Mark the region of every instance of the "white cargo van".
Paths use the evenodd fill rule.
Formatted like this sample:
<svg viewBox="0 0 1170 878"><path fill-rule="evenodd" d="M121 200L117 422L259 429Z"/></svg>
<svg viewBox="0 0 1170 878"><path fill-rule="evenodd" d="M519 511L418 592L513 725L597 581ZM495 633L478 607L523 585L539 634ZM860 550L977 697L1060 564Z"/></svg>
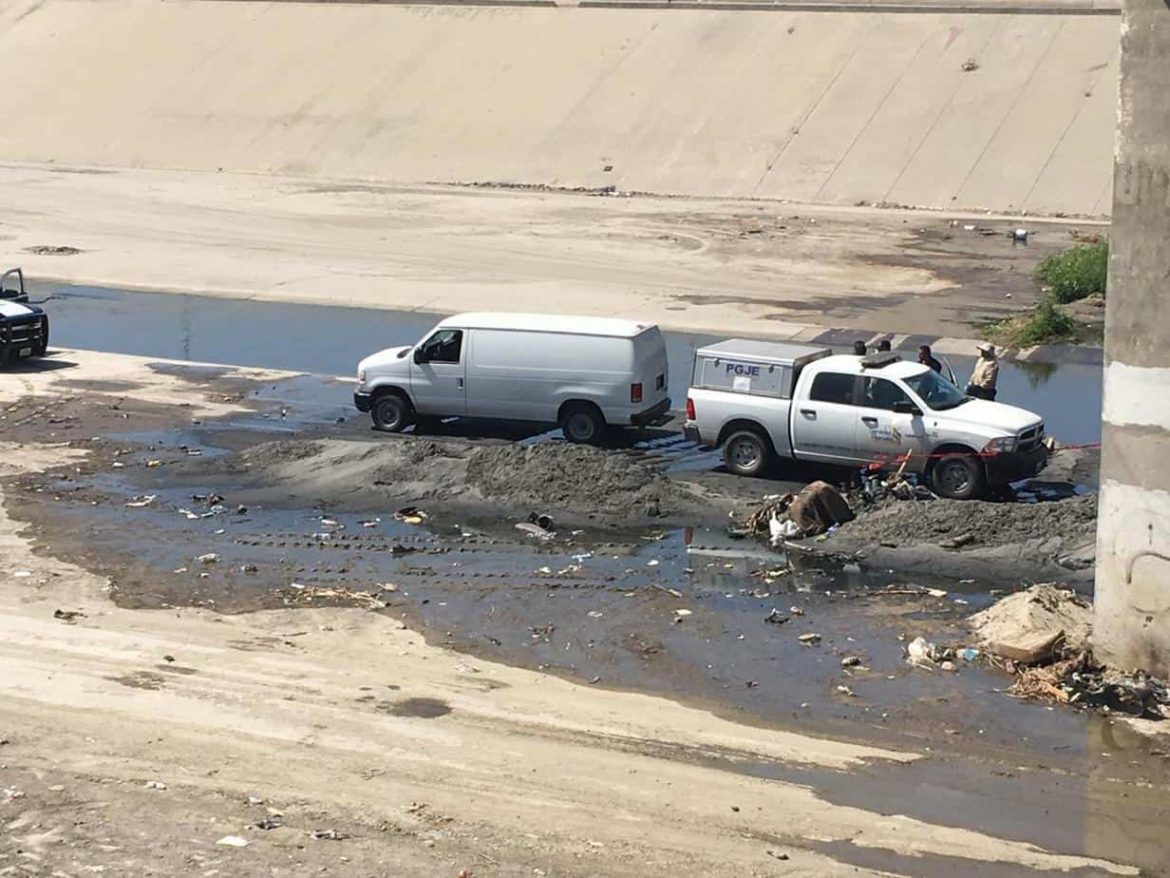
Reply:
<svg viewBox="0 0 1170 878"><path fill-rule="evenodd" d="M559 424L570 441L589 444L600 439L606 427L646 426L665 422L669 415L667 357L664 339L656 325L619 319L504 313L471 313L445 318L416 345L385 349L359 362L354 402L359 411L369 412L377 428L399 432L421 418L458 416Z"/></svg>

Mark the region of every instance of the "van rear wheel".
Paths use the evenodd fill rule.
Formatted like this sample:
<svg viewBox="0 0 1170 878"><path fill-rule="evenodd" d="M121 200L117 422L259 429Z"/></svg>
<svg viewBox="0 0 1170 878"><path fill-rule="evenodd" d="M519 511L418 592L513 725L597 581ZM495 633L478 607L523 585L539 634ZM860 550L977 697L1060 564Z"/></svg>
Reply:
<svg viewBox="0 0 1170 878"><path fill-rule="evenodd" d="M371 418L376 428L389 432L401 432L413 422L413 409L408 401L395 393L385 393L375 399L371 408Z"/></svg>
<svg viewBox="0 0 1170 878"><path fill-rule="evenodd" d="M724 442L723 454L726 467L732 473L741 476L753 477L761 474L767 466L771 456L771 450L766 439L757 432L750 430L742 430L734 433Z"/></svg>
<svg viewBox="0 0 1170 878"><path fill-rule="evenodd" d="M604 418L601 413L594 405L576 405L565 409L562 415L560 425L566 439L570 442L577 444L597 444L601 440L606 426Z"/></svg>

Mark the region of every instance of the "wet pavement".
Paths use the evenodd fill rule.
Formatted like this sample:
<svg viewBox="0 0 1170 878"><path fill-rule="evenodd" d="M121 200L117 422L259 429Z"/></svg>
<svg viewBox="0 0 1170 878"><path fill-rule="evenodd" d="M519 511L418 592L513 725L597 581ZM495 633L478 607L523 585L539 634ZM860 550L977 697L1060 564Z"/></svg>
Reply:
<svg viewBox="0 0 1170 878"><path fill-rule="evenodd" d="M51 316L53 343L71 347L160 358L267 368L329 376L350 376L359 359L376 350L417 341L443 316L427 313L280 303L168 293L134 292L96 287L38 284L33 287L34 298L44 300ZM1072 362L1003 362L1000 374L999 400L1035 411L1046 419L1048 433L1070 445L1100 441L1102 367L1061 355ZM666 331L670 373L670 396L679 409L686 397L694 350L721 337ZM970 374L974 358L953 357L949 360L959 378ZM349 389L343 384L337 390L336 405L351 414Z"/></svg>

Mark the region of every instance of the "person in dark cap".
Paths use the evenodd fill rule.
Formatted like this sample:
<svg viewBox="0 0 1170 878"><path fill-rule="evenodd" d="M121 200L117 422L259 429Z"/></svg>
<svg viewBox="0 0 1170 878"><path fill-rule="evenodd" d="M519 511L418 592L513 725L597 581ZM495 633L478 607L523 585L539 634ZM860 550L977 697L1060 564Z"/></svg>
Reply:
<svg viewBox="0 0 1170 878"><path fill-rule="evenodd" d="M942 368L940 361L933 356L929 345L921 345L918 350L918 361L920 364L927 365L936 372L941 374Z"/></svg>
<svg viewBox="0 0 1170 878"><path fill-rule="evenodd" d="M853 343L853 354L859 356L866 356L867 352L867 348L865 342L860 340L858 340Z"/></svg>

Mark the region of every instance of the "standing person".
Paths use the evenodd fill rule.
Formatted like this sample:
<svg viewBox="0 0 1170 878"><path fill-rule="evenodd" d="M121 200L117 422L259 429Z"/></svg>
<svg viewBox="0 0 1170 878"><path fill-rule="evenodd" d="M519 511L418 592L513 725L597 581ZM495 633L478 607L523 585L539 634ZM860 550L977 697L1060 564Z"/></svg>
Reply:
<svg viewBox="0 0 1170 878"><path fill-rule="evenodd" d="M918 362L929 367L937 373L941 374L942 368L940 361L933 356L929 345L921 345L918 350Z"/></svg>
<svg viewBox="0 0 1170 878"><path fill-rule="evenodd" d="M860 340L858 340L853 343L853 354L859 356L866 356L867 352L867 348L865 342Z"/></svg>
<svg viewBox="0 0 1170 878"><path fill-rule="evenodd" d="M877 352L891 352L891 341L888 339L881 339L878 343L876 348Z"/></svg>
<svg viewBox="0 0 1170 878"><path fill-rule="evenodd" d="M969 396L994 401L997 394L997 385L999 365L997 360L995 347L987 343L978 344L979 356L966 391Z"/></svg>

